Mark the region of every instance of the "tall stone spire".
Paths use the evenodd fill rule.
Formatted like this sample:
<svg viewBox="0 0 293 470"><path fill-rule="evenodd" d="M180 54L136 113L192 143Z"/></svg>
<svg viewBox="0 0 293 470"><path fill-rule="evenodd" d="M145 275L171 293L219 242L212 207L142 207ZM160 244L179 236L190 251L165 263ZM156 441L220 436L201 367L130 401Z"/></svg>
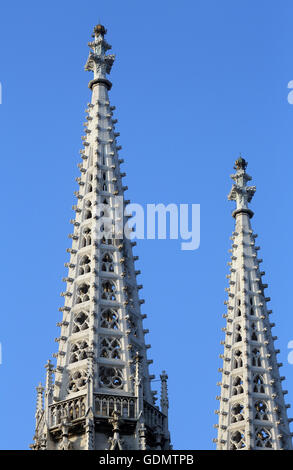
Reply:
<svg viewBox="0 0 293 470"><path fill-rule="evenodd" d="M217 398L220 402L220 409L215 411L219 418L218 427L217 450L292 449L292 441L287 414L289 406L285 404L284 395L288 392L281 389L284 377L280 377L279 369L282 364L278 363L276 355L279 351L274 348L274 341L278 338L272 335L271 330L274 326L269 319L271 312L267 305L270 300L263 291L267 286L262 279L265 273L260 270L262 260L258 258L259 247L254 244L257 235L252 232L250 220L253 214L248 205L254 195L255 187L246 185L252 179L246 172L247 163L241 156L235 164L236 173L231 176L234 182L228 199L236 202L236 208L232 214L235 219L236 226L232 237L231 262L228 263L230 267L228 295L227 313L223 315L226 319L225 340L220 343L224 345L224 353L219 356L223 359L223 367L219 370L222 374L222 381L218 384L221 388L221 393Z"/></svg>
<svg viewBox="0 0 293 470"><path fill-rule="evenodd" d="M73 208L76 215L71 221L73 230L69 237L73 244L67 251L71 257L65 265L68 269L68 275L63 279L67 288L60 294L64 299L64 306L60 308L63 317L59 324L62 333L56 339L58 349L54 383L52 383L52 366L48 361L44 411L41 398L42 388L38 388L37 422L34 449L158 449L170 448L166 405L162 411L156 405L155 393L151 389L151 380L155 377L149 374L148 367L152 360L147 359L147 350L151 346L145 343L145 336L148 332L143 326L143 319L147 317L139 311L144 300L140 299L138 293L142 286L137 284L136 278L140 273L133 264L139 257L133 255L132 250L136 243L129 240L122 232L124 207L129 202L124 200L124 191L128 188L121 183L125 174L119 169L123 161L117 154L121 147L115 142L120 133L114 132L117 119L112 118L115 107L110 106L108 93L112 85L108 78L115 56L105 54L111 47L104 39L106 31L103 25L97 25L94 30L93 41L89 43L90 51L85 69L92 72L94 76L89 85L92 92L91 101L88 105L81 155L82 162L78 164L81 174L76 180L80 188L75 193L77 201Z"/></svg>

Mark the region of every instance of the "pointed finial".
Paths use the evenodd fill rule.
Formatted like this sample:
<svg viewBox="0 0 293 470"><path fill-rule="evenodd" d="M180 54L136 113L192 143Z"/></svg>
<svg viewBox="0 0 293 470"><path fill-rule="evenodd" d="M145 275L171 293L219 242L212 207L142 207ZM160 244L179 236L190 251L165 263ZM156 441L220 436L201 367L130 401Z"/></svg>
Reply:
<svg viewBox="0 0 293 470"><path fill-rule="evenodd" d="M97 84L101 84L106 86L109 91L112 85L110 81L106 79L106 75L110 74L112 65L113 65L115 59L115 55L107 55L106 53L111 47L104 38L107 32L106 28L101 24L99 24L94 27L93 41L88 43L90 50L88 59L85 66L85 70L94 72L94 80L91 80L89 87L91 88Z"/></svg>
<svg viewBox="0 0 293 470"><path fill-rule="evenodd" d="M88 349L87 360L87 367L88 379L89 381L93 380L94 372L94 350L92 347Z"/></svg>
<svg viewBox="0 0 293 470"><path fill-rule="evenodd" d="M97 36L102 35L104 38L104 36L107 32L106 28L101 24L99 22L99 24L95 26L94 31L95 35Z"/></svg>
<svg viewBox="0 0 293 470"><path fill-rule="evenodd" d="M139 353L140 352L136 351L134 359L135 364L134 385L134 391L135 395L138 399L137 406L138 414L142 409L143 411L143 393L141 372L141 362L143 358L142 357Z"/></svg>
<svg viewBox="0 0 293 470"><path fill-rule="evenodd" d="M37 385L36 389L38 392L44 389L43 388L41 381L40 383L39 381L38 387Z"/></svg>
<svg viewBox="0 0 293 470"><path fill-rule="evenodd" d="M237 170L241 170L241 169L245 171L246 168L248 163L246 161L243 157L242 159L241 152L239 157L235 162L234 169Z"/></svg>
<svg viewBox="0 0 293 470"><path fill-rule="evenodd" d="M160 399L161 409L162 413L168 416L169 401L168 398L168 391L167 384L168 376L165 370L163 370L161 376L160 374L161 384L161 401Z"/></svg>
<svg viewBox="0 0 293 470"><path fill-rule="evenodd" d="M139 353L140 352L136 351L134 359L135 361L135 380L137 384L140 383L140 369L142 357Z"/></svg>
<svg viewBox="0 0 293 470"><path fill-rule="evenodd" d="M50 360L48 360L45 366L46 372L46 387L45 385L46 391L47 393L51 391L53 382L53 365Z"/></svg>
<svg viewBox="0 0 293 470"><path fill-rule="evenodd" d="M118 410L113 410L112 415L112 417L108 419L108 422L113 426L113 430L114 432L118 432L119 430L119 423L121 414L120 413Z"/></svg>
<svg viewBox="0 0 293 470"><path fill-rule="evenodd" d="M256 189L255 186L247 186L247 182L251 180L251 177L246 173L247 161L240 155L238 159L235 161L234 168L236 171L236 173L231 175L231 178L235 181L229 194L227 199L236 201L236 210L232 213L233 217L240 213L245 213L249 215L249 217L253 217L253 212L248 208L248 204L251 200L253 196Z"/></svg>
<svg viewBox="0 0 293 470"><path fill-rule="evenodd" d="M36 413L43 410L43 395L44 389L41 383L39 383L39 384L36 388L37 394L37 398Z"/></svg>

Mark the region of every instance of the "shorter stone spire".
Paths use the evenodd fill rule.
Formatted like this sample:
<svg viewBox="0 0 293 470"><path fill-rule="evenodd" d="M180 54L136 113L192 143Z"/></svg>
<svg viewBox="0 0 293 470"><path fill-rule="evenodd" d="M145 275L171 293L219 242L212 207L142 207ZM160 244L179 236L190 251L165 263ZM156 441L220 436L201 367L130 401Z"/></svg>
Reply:
<svg viewBox="0 0 293 470"><path fill-rule="evenodd" d="M272 312L268 307L269 298L265 293L267 285L263 280L264 273L259 267L263 259L258 258L259 246L255 245L256 234L254 234L251 225L251 219L253 212L247 207L256 190L255 186L246 186L251 177L246 173L247 162L241 156L235 163L236 173L231 176L234 182L228 199L236 202L236 209L232 214L235 219L235 229L232 236L231 259L228 263L230 267L229 286L226 290L229 298L224 302L228 309L223 316L226 320L226 325L222 330L225 334L225 339L220 343L225 347L221 357L223 364L219 370L223 377L218 384L221 388L221 392L216 398L220 401L220 406L216 413L219 417L219 422L215 425L218 430L218 436L215 440L218 450L292 450L292 442L287 411L289 405L285 403L284 396L286 391L282 389L282 379L278 369L283 365L276 360L279 350L275 348L274 342L277 338L271 331L274 326L270 321L269 316Z"/></svg>
<svg viewBox="0 0 293 470"><path fill-rule="evenodd" d="M42 450L46 448L45 428L44 409L44 388L40 382L36 388L37 394L36 406L35 421L36 424L35 427L34 443L29 446L33 450Z"/></svg>

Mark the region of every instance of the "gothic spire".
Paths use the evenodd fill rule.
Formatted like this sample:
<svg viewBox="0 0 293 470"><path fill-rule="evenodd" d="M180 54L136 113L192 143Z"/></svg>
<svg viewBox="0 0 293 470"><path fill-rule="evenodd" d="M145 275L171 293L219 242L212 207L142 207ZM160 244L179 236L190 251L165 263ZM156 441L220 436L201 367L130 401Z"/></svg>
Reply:
<svg viewBox="0 0 293 470"><path fill-rule="evenodd" d="M282 389L282 381L285 377L280 377L279 368L283 365L277 361L277 351L273 342L278 338L270 332L274 325L269 318L271 311L268 307L269 298L264 291L267 286L263 281L264 274L259 267L262 260L258 258L259 247L254 244L257 235L252 232L250 220L254 214L248 206L256 190L255 186L246 186L251 177L246 173L247 162L240 156L235 164L236 173L231 176L234 182L228 199L236 202L236 208L232 214L235 219L235 230L232 237L232 243L230 268L228 293L227 312L222 316L226 319L225 334L225 340L220 343L224 345L224 353L219 356L223 359L223 365L221 369L222 379L220 383L221 393L217 398L220 402L220 409L215 411L219 418L218 427L217 449L222 450L292 449L292 441L287 414L289 406L285 404L284 396L287 392Z"/></svg>
<svg viewBox="0 0 293 470"><path fill-rule="evenodd" d="M73 244L67 251L71 257L65 264L69 274L63 279L67 287L61 294L65 303L60 309L63 318L58 324L62 331L57 339L58 349L54 385L52 381L52 366L50 361L47 366L45 417L37 431L33 448L40 449L42 444L47 449L150 449L155 448L168 449L170 444L165 411L156 406L154 393L151 389L151 380L155 377L149 374L149 365L153 362L147 358L147 349L151 347L145 343L145 336L148 332L143 326L143 320L147 316L141 313L141 306L144 302L139 296L139 290L142 286L137 284L137 277L140 272L135 269L135 261L139 258L133 255L134 242L115 230L119 217L123 219L124 208L128 202L123 198L127 187L123 185L122 178L126 175L120 170L123 162L118 153L121 148L116 141L119 135L115 130L116 120L113 116L114 107L110 105L108 93L112 85L107 76L110 72L115 57L106 53L112 47L105 41L106 29L100 24L94 28L93 41L89 43L90 51L85 69L94 73L90 82L91 100L86 110L85 134L82 138L84 148L80 151L82 160L79 164L80 176L76 178L79 188L75 193L77 201L73 208L76 216L70 221L74 229L69 236ZM39 388L38 405L39 410L41 401Z"/></svg>

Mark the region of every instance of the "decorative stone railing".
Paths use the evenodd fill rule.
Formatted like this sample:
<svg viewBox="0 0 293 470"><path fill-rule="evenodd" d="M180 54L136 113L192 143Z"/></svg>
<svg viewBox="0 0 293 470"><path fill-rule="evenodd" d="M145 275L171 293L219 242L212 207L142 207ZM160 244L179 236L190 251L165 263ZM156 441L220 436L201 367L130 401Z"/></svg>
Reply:
<svg viewBox="0 0 293 470"><path fill-rule="evenodd" d="M119 412L122 419L134 419L137 417L136 404L136 397L122 397L111 395L95 394L95 416L102 417L111 417L114 410Z"/></svg>
<svg viewBox="0 0 293 470"><path fill-rule="evenodd" d="M164 423L165 415L162 414L160 410L148 403L149 402L144 401L144 411L145 421L146 425L147 425L152 428L159 427L163 428L164 427Z"/></svg>
<svg viewBox="0 0 293 470"><path fill-rule="evenodd" d="M95 408L94 412L96 417L103 418L111 418L113 415L113 410L118 411L122 419L137 419L137 401L136 397L122 397L115 395L95 394L94 404ZM70 422L84 417L86 412L86 395L83 395L76 398L62 401L49 406L49 427L51 428L60 425L64 419ZM165 416L155 407L145 401L144 404L144 413L146 425L152 428L159 427L163 428Z"/></svg>
<svg viewBox="0 0 293 470"><path fill-rule="evenodd" d="M52 427L59 425L62 421L66 419L69 421L72 421L84 417L86 411L85 400L85 395L76 398L59 402L55 404L49 406L49 426Z"/></svg>

